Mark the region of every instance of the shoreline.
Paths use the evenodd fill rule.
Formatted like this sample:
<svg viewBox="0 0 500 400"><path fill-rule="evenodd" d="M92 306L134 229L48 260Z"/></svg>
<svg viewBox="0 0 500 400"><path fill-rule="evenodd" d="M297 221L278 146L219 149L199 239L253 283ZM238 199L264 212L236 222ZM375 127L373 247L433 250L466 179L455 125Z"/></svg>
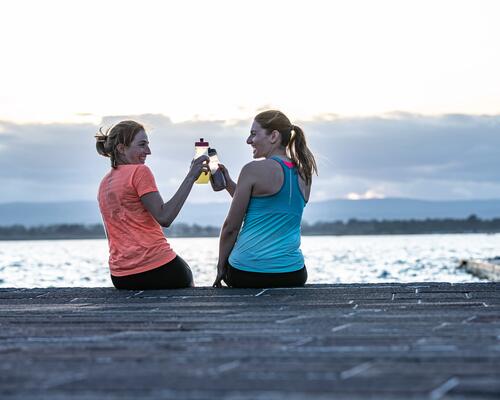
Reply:
<svg viewBox="0 0 500 400"><path fill-rule="evenodd" d="M311 223L304 221L301 226L301 232L303 236L349 236L372 235L407 235L430 234L467 234L471 233L492 234L500 233L500 218L488 219L481 219L473 214L466 219L430 219L418 220L414 219L402 220L366 220L350 219L346 221L318 221ZM96 239L105 238L104 229L101 223L87 224L67 223L65 224L57 224L33 226L16 225L0 226L0 240L56 240L79 239ZM178 223L162 230L167 237L218 237L221 229L219 226Z"/></svg>
<svg viewBox="0 0 500 400"><path fill-rule="evenodd" d="M437 232L399 233L363 233L355 234L357 233L341 234L328 233L322 234L302 234L301 237L317 237L330 236L335 237L356 236L354 237L363 236L407 236L430 235L498 235L500 232L474 232L465 231L461 232ZM62 237L27 237L5 238L0 237L0 242L23 241L38 241L77 240L97 240L106 239L106 236L93 236L71 237ZM197 238L201 239L208 238L218 238L218 235L168 235L167 238Z"/></svg>

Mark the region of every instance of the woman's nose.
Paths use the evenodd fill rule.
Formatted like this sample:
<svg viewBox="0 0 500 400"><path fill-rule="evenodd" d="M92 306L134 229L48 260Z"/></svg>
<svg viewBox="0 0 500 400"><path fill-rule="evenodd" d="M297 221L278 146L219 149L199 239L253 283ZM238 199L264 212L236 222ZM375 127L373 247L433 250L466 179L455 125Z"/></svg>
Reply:
<svg viewBox="0 0 500 400"><path fill-rule="evenodd" d="M249 136L246 141L247 144L251 144L252 142L251 136Z"/></svg>

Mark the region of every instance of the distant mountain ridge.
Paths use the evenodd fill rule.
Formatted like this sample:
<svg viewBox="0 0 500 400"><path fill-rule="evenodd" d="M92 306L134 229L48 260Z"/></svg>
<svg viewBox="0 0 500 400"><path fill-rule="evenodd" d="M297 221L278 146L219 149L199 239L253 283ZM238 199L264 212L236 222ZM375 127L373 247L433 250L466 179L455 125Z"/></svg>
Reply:
<svg viewBox="0 0 500 400"><path fill-rule="evenodd" d="M310 223L321 221L330 221L354 219L365 220L376 219L380 220L442 218L466 218L472 214L484 219L500 217L500 199L486 200L432 201L408 199L387 198L387 199L353 200L336 199L319 202L312 202L308 204L304 212L304 220ZM7 226L17 224L28 226L33 226L68 223L91 224L100 223L101 219L97 203L93 201L73 201L75 202L45 203L8 203L0 204L0 226ZM175 223L181 223L218 226L222 224L229 208L229 203L186 203Z"/></svg>

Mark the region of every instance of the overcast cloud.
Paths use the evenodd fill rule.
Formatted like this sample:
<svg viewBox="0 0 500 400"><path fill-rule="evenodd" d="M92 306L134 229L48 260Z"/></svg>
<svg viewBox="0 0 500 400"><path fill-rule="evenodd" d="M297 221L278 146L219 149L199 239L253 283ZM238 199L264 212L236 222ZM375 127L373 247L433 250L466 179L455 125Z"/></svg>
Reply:
<svg viewBox="0 0 500 400"><path fill-rule="evenodd" d="M500 198L500 115L490 116L446 115L433 117L398 113L381 117L361 118L337 118L333 116L322 116L312 121L293 121L304 128L311 148L317 158L320 175L315 178L312 200L365 196L403 197L435 200ZM98 183L109 168L109 160L96 154L93 136L99 127L91 124L17 124L0 120L0 202L25 201L55 201L95 199ZM193 121L175 124L163 115L142 115L122 117L106 117L101 125L107 126L122 119L134 119L144 123L150 135L152 154L147 162L154 172L160 191L165 199L173 194L185 175L192 157L194 141L203 136L218 151L221 161L225 163L235 179L243 165L251 160L251 150L245 142L251 121ZM214 193L204 185L196 185L188 201L228 201L226 193Z"/></svg>

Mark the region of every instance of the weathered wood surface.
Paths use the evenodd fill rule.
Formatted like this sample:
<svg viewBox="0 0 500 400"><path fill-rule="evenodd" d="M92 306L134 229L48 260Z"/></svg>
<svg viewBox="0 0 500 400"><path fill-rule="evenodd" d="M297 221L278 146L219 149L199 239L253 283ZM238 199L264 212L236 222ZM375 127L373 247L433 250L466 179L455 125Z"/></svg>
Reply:
<svg viewBox="0 0 500 400"><path fill-rule="evenodd" d="M470 273L477 277L487 279L494 282L500 282L500 262L492 262L477 260L463 260L460 264L460 268L463 268Z"/></svg>
<svg viewBox="0 0 500 400"><path fill-rule="evenodd" d="M439 399L500 398L500 283L455 284L437 283L416 284L340 285L314 285L299 289L244 290L202 288L170 291L126 292L106 288L32 289L0 289L0 399L219 399L335 399L352 398L409 399L418 398Z"/></svg>

